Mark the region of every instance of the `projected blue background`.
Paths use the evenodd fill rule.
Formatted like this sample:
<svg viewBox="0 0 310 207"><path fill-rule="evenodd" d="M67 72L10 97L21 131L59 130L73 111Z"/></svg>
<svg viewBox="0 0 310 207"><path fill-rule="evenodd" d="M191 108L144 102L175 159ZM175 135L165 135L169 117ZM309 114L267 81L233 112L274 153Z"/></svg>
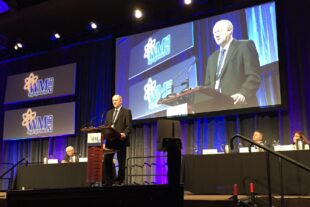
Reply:
<svg viewBox="0 0 310 207"><path fill-rule="evenodd" d="M133 109L134 119L139 118L165 117L167 113L157 113L164 110L167 106L162 106L155 110L152 108L147 109L143 104L143 86L148 78L155 78L161 80L167 80L170 76L161 71L167 70L193 56L197 62L195 66L197 78L197 86L203 86L207 63L206 58L219 48L213 38L213 26L218 20L227 19L233 23L234 27L233 37L237 39L249 39L254 41L258 51L261 69L261 83L257 93L259 107L264 107L273 106L281 104L278 58L277 33L276 26L275 3L269 3L263 5L236 11L200 20L185 24L121 38L116 42L116 93L125 94L124 99L126 104ZM149 37L155 37L159 40L167 34L171 34L171 48L177 48L173 56L168 58L164 58L157 64L151 68L147 66L147 61L143 59L142 55ZM122 54L130 54L130 60L124 61L127 57ZM193 39L193 47L189 47L189 40ZM183 69L181 65L178 70L186 70L184 64ZM172 41L176 35L178 41ZM124 81L124 84L117 84ZM127 71L121 73L120 71ZM179 37L182 37L182 41Z"/></svg>

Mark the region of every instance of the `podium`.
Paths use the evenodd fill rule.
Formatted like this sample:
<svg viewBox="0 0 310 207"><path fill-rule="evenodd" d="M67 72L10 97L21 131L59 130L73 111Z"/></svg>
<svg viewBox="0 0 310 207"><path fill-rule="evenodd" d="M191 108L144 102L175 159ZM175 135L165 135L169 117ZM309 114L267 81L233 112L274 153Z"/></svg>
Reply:
<svg viewBox="0 0 310 207"><path fill-rule="evenodd" d="M110 126L101 125L103 126L95 127L85 127L81 129L81 131L87 133L87 141L88 151L87 155L88 159L87 168L87 179L86 177L87 183L88 183L95 186L101 186L102 182L102 176L103 168L102 164L103 154L106 153L110 153L114 151L112 150L101 147L105 139L112 141L121 139L120 138L120 134L114 129Z"/></svg>
<svg viewBox="0 0 310 207"><path fill-rule="evenodd" d="M172 95L158 101L158 104L163 104L169 106L176 106L182 104L187 103L187 113L192 114L205 112L216 111L226 109L234 108L233 100L230 96L226 95L206 86L197 86L197 87L186 90L178 94Z"/></svg>

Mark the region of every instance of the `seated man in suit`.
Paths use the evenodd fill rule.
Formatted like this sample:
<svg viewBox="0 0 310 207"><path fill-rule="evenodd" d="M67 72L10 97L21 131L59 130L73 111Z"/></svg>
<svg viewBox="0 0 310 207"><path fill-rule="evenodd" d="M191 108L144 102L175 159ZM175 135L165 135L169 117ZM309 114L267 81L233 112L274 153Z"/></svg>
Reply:
<svg viewBox="0 0 310 207"><path fill-rule="evenodd" d="M61 162L62 163L67 163L78 162L78 158L79 160L77 153L76 154L75 150L73 146L70 146L66 147L66 154L64 158Z"/></svg>
<svg viewBox="0 0 310 207"><path fill-rule="evenodd" d="M264 140L264 136L262 132L258 130L255 130L252 137L252 140L257 143L265 146L268 146L266 142L266 140ZM263 149L259 148L258 149L260 151L264 151ZM255 149L257 149L257 147L258 146L254 146Z"/></svg>
<svg viewBox="0 0 310 207"><path fill-rule="evenodd" d="M260 144L264 145L263 134L263 133L257 130L255 130L252 137L252 140L259 144Z"/></svg>

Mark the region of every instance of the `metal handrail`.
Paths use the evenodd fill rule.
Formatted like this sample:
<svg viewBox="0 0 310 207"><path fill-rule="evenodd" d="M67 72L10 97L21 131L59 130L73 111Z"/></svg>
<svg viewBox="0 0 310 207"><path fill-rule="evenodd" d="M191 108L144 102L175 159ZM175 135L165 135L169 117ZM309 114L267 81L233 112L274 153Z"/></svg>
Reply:
<svg viewBox="0 0 310 207"><path fill-rule="evenodd" d="M8 185L9 189L12 189L13 172L14 168L16 167L24 161L26 161L26 164L28 164L27 158L24 158L22 159L15 164L11 163L0 163L1 164L11 164L12 166L2 174L0 175L0 179L3 180L9 180L9 184ZM6 176L9 172L10 174L10 178L4 178L4 176Z"/></svg>
<svg viewBox="0 0 310 207"><path fill-rule="evenodd" d="M283 186L282 167L282 163L281 158L292 164L309 172L310 172L310 167L307 166L289 157L278 152L276 152L272 149L268 147L261 144L257 143L251 139L250 139L239 134L237 134L231 138L230 143L230 147L233 151L234 147L234 139L239 138L250 143L251 143L250 147L253 145L265 150L268 153L266 153L267 173L268 193L269 206L272 207L271 187L270 172L270 164L269 153L273 154L274 155L279 158L280 164L281 169L280 169L281 189L281 206L284 206L284 197Z"/></svg>
<svg viewBox="0 0 310 207"><path fill-rule="evenodd" d="M132 169L136 167L143 168L146 166L151 168L154 163L152 163L150 164L145 162L141 165L135 164L129 165L129 161L137 159L155 158L167 158L167 156L159 156L153 155L155 156L139 156L131 157L127 158L126 162L127 174L128 182L131 183L132 183L132 177L137 176L137 177L141 176L149 176L153 177L158 175L152 174L134 174L132 173ZM160 175L157 176L165 176L167 175L160 174ZM165 165L166 167L166 164Z"/></svg>
<svg viewBox="0 0 310 207"><path fill-rule="evenodd" d="M252 144L253 145L258 146L258 147L263 149L268 152L287 161L290 163L307 171L310 172L310 167L307 166L289 157L278 152L276 152L270 148L255 142L253 140L243 136L239 134L236 134L235 136L231 138L230 145L231 149L234 149L233 142L234 139L237 138L241 138L241 139L246 141Z"/></svg>

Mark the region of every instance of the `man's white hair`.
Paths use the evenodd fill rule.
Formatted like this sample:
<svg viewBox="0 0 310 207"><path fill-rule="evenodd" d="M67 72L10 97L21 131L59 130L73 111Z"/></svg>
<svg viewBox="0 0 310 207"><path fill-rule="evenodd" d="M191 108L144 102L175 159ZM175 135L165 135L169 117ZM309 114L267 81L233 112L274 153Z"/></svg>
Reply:
<svg viewBox="0 0 310 207"><path fill-rule="evenodd" d="M111 98L119 98L122 102L122 96L121 96L117 94L116 94Z"/></svg>
<svg viewBox="0 0 310 207"><path fill-rule="evenodd" d="M215 23L214 27L219 26L217 25L225 26L225 28L229 31L233 31L233 26L232 22L226 19L222 20L221 20Z"/></svg>
<svg viewBox="0 0 310 207"><path fill-rule="evenodd" d="M67 147L66 148L66 152L72 150L74 150L74 147L73 146L69 146Z"/></svg>

